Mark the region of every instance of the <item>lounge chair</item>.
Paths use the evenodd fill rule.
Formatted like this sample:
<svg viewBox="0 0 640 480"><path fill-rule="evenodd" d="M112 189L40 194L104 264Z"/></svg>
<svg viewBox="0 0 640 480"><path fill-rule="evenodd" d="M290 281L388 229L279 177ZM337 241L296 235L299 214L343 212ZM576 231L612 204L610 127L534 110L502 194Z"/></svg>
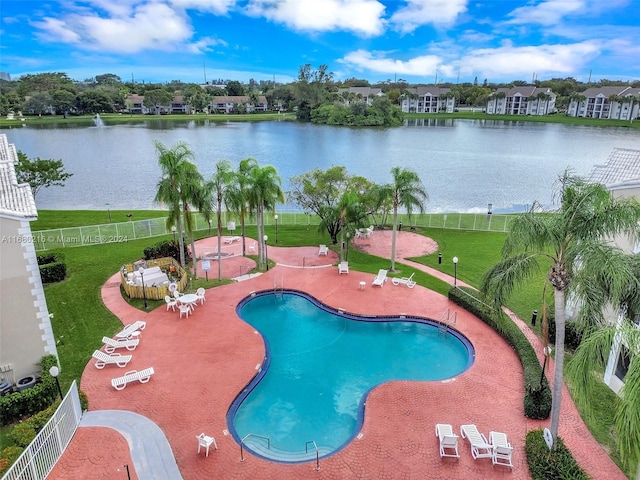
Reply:
<svg viewBox="0 0 640 480"><path fill-rule="evenodd" d="M345 273L348 274L349 272L348 266L348 262L344 261L338 264L338 268L339 274Z"/></svg>
<svg viewBox="0 0 640 480"><path fill-rule="evenodd" d="M125 348L130 351L135 350L135 349L139 343L140 339L122 339L124 340L117 339L113 339L106 336L102 338L102 341L105 346L105 352L111 354L117 349L121 348Z"/></svg>
<svg viewBox="0 0 640 480"><path fill-rule="evenodd" d="M123 330L114 336L118 339L129 339L136 332L146 329L146 322L139 320L131 324L125 326Z"/></svg>
<svg viewBox="0 0 640 480"><path fill-rule="evenodd" d="M435 434L439 439L440 457L454 457L459 458L458 445L458 436L453 433L452 425L446 424L436 424L435 429Z"/></svg>
<svg viewBox="0 0 640 480"><path fill-rule="evenodd" d="M318 255L322 255L327 256L328 252L328 247L325 245L320 245Z"/></svg>
<svg viewBox="0 0 640 480"><path fill-rule="evenodd" d="M385 282L386 282L387 276L387 270L385 269L380 269L377 275L372 282L372 286L378 286L382 287Z"/></svg>
<svg viewBox="0 0 640 480"><path fill-rule="evenodd" d="M489 436L489 442L493 447L492 463L495 465L504 465L513 468L512 459L513 448L507 439L506 433L490 431Z"/></svg>
<svg viewBox="0 0 640 480"><path fill-rule="evenodd" d="M493 452L493 447L487 440L484 434L480 433L475 425L471 424L463 425L460 428L462 438L466 438L470 444L472 457L475 459L482 458L492 458Z"/></svg>
<svg viewBox="0 0 640 480"><path fill-rule="evenodd" d="M414 274L412 273L410 277L403 277L401 278L397 277L393 277L392 280L393 285L403 285L401 284L407 285L408 288L413 288L416 284L416 282L412 280L412 278Z"/></svg>
<svg viewBox="0 0 640 480"><path fill-rule="evenodd" d="M96 359L95 365L97 369L102 369L107 365L114 364L122 368L128 364L132 357L132 355L123 355L116 353L112 354L108 354L99 350L95 350L92 357Z"/></svg>
<svg viewBox="0 0 640 480"><path fill-rule="evenodd" d="M151 367L146 369L139 371L134 370L126 372L123 376L112 379L111 383L113 387L117 390L123 390L129 382L138 381L141 383L147 383L151 377L154 373L154 369Z"/></svg>

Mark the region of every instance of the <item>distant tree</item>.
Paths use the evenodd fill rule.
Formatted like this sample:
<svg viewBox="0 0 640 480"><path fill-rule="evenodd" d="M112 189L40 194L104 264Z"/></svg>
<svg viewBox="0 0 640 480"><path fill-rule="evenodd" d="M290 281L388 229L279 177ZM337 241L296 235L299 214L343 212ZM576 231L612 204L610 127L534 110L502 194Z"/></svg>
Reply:
<svg viewBox="0 0 640 480"><path fill-rule="evenodd" d="M71 91L75 91L74 82L65 74L67 73L57 72L55 73L29 74L21 76L18 89L20 95L24 97L35 92L50 92L62 88L66 88Z"/></svg>
<svg viewBox="0 0 640 480"><path fill-rule="evenodd" d="M34 113L39 115L48 113L53 101L51 95L47 92L44 91L40 92L36 92L28 96L25 101L22 108L24 112Z"/></svg>
<svg viewBox="0 0 640 480"><path fill-rule="evenodd" d="M173 96L165 90L160 88L156 88L145 92L144 96L143 105L149 109L153 109L155 113L159 115L161 110L161 106L169 106L173 98Z"/></svg>
<svg viewBox="0 0 640 480"><path fill-rule="evenodd" d="M229 81L226 86L226 94L230 96L241 96L245 95L245 89L243 85L238 81L232 80L234 81Z"/></svg>
<svg viewBox="0 0 640 480"><path fill-rule="evenodd" d="M28 183L31 188L34 199L38 192L43 188L47 188L51 186L64 186L66 180L70 178L73 174L64 172L64 168L62 160L54 160L37 158L31 161L27 155L18 150L18 164L15 166L17 179L19 183Z"/></svg>
<svg viewBox="0 0 640 480"><path fill-rule="evenodd" d="M122 82L121 78L117 75L108 73L101 75L96 75L95 82L99 85L120 85Z"/></svg>
<svg viewBox="0 0 640 480"><path fill-rule="evenodd" d="M52 100L52 106L54 107L56 114L62 114L74 110L77 102L77 98L75 94L63 89L59 89L52 92L51 96Z"/></svg>
<svg viewBox="0 0 640 480"><path fill-rule="evenodd" d="M76 106L81 113L95 114L96 113L110 113L114 111L113 102L106 94L95 90L89 90L78 94Z"/></svg>

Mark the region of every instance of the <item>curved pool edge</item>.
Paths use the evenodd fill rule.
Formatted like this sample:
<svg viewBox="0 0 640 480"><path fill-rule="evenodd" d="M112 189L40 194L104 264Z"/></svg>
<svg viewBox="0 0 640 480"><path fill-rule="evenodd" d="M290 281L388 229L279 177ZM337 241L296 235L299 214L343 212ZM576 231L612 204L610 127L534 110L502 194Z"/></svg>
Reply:
<svg viewBox="0 0 640 480"><path fill-rule="evenodd" d="M239 435L234 424L234 418L240 406L267 373L270 363L270 347L268 341L260 331L254 329L262 338L265 348L265 356L261 365L257 372L242 389L231 403L227 411L226 419L230 434L236 441L241 448L260 458L269 461L288 464L305 463L328 457L337 454L351 444L359 435L363 426L366 403L370 393L376 388L391 381L385 381L370 388L363 394L358 406L356 421L353 434L337 448L325 453L320 453L318 458L315 452L294 452L260 447L268 442L259 443L244 441L254 434L247 434L244 438ZM426 324L436 327L446 327L446 332L453 336L464 345L468 352L468 360L462 371L452 376L434 380L440 382L446 382L466 372L473 364L475 360L475 348L468 338L458 330L440 321L425 317L404 314L392 315L367 315L348 312L341 308L335 308L328 305L306 292L294 289L283 289L279 290L270 289L251 292L236 305L236 313L239 319L243 321L240 312L245 304L257 297L272 295L295 295L306 299L319 308L331 314L341 316L354 321L382 322L407 321ZM263 441L267 437L253 435ZM429 382L420 380L410 380L421 382ZM252 446L257 444L258 448Z"/></svg>

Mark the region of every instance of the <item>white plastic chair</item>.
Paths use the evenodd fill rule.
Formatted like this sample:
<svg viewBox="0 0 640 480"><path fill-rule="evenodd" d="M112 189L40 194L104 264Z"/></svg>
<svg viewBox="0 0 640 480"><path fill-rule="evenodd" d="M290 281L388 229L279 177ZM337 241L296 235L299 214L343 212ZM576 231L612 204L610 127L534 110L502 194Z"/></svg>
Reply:
<svg viewBox="0 0 640 480"><path fill-rule="evenodd" d="M472 456L474 460L480 458L492 458L493 454L493 447L487 440L484 434L480 433L475 424L470 424L466 425L461 425L460 429L462 438L466 438L470 444Z"/></svg>
<svg viewBox="0 0 640 480"><path fill-rule="evenodd" d="M191 312L191 306L187 304L179 304L178 306L180 314L179 313L179 318L182 318L183 314L188 318L188 317Z"/></svg>
<svg viewBox="0 0 640 480"><path fill-rule="evenodd" d="M203 433L195 437L198 439L198 455L200 452L201 447L204 447L206 451L206 457L208 457L209 449L212 443L217 451L218 447L214 437L207 436Z"/></svg>
<svg viewBox="0 0 640 480"><path fill-rule="evenodd" d="M167 312L170 308L173 311L175 311L175 306L177 305L177 301L176 299L171 297L168 295L165 296L165 300L167 307Z"/></svg>
<svg viewBox="0 0 640 480"><path fill-rule="evenodd" d="M338 268L339 274L345 273L347 274L349 273L348 262L344 261L339 263Z"/></svg>
<svg viewBox="0 0 640 480"><path fill-rule="evenodd" d="M199 287L196 292L196 294L198 297L198 299L202 305L204 303L206 299L205 298L206 291L205 290L203 287Z"/></svg>

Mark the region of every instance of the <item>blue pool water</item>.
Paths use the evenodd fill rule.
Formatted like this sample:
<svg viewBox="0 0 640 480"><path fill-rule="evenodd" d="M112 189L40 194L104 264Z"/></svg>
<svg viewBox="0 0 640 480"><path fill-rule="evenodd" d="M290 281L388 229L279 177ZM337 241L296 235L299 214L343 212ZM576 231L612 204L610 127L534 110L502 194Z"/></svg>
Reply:
<svg viewBox="0 0 640 480"><path fill-rule="evenodd" d="M238 315L257 330L264 338L267 354L261 371L235 401L228 413L228 423L236 440L255 453L273 460L295 462L315 458L315 450L304 453L312 440L318 447L322 457L339 450L355 436L360 429L367 392L381 383L393 380L435 381L454 377L470 367L474 358L473 346L457 331L439 332L436 322L415 318L367 317L353 316L332 310L301 292L290 291L283 294L261 292L246 299L238 306Z"/></svg>

